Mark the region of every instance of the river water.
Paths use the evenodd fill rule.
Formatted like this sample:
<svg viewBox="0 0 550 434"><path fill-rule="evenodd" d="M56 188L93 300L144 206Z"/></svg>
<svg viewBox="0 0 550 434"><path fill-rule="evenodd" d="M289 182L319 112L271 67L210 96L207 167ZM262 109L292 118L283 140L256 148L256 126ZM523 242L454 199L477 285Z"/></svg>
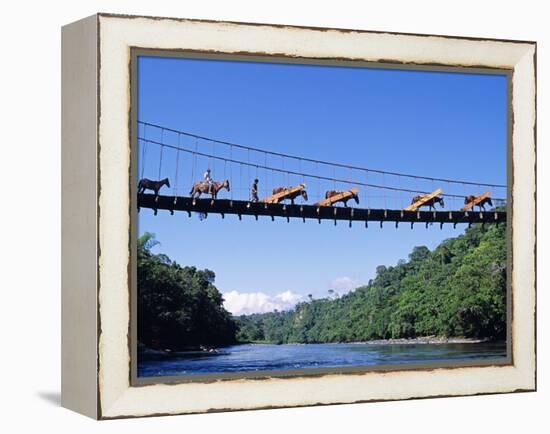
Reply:
<svg viewBox="0 0 550 434"><path fill-rule="evenodd" d="M145 356L141 353L138 359L138 377L173 376L260 371L269 370L290 370L297 369L384 365L391 364L466 361L501 358L506 357L506 342L492 342L491 343L409 344L317 344L295 345L247 344L230 346L219 349L217 353L199 352L166 356Z"/></svg>

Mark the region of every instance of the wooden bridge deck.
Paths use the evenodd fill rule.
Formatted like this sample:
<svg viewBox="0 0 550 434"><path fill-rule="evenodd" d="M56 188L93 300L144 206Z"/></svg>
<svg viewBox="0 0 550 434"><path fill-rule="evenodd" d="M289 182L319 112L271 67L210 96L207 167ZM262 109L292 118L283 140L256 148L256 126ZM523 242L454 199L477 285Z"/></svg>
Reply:
<svg viewBox="0 0 550 434"><path fill-rule="evenodd" d="M196 199L185 197L164 196L160 195L156 198L154 194L138 194L138 207L158 210L193 212L199 212L207 214L219 214L223 217L227 214L238 215L240 219L244 215L257 217L261 216L290 218L325 220L356 222L380 222L381 226L383 222L408 223L438 223L442 224L449 223L453 224L464 223L468 224L477 223L506 223L506 211L492 211L480 212L451 210L443 211L418 211L390 210L308 205L287 205L280 203L268 203L223 199L212 200L208 198Z"/></svg>

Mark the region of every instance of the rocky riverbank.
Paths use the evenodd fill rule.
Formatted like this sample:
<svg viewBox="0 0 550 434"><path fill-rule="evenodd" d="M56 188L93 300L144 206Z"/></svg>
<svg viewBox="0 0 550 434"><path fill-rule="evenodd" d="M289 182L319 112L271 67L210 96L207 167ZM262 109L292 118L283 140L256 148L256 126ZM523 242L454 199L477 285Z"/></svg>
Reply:
<svg viewBox="0 0 550 434"><path fill-rule="evenodd" d="M374 340L363 342L352 342L355 344L389 345L401 345L424 344L460 344L479 343L488 342L490 339L475 339L471 338L449 337L427 336L425 337L394 339L388 339Z"/></svg>

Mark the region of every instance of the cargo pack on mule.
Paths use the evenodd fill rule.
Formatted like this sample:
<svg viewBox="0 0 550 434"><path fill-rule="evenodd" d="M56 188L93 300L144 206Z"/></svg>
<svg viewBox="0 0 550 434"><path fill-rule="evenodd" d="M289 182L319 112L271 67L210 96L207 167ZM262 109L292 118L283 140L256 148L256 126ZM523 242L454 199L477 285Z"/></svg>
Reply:
<svg viewBox="0 0 550 434"><path fill-rule="evenodd" d="M492 201L490 197L490 192L484 192L481 196L471 195L466 196L464 201L465 205L460 211L467 211L474 208L474 206L478 206L480 211L485 210L485 204L488 204L489 206L493 206Z"/></svg>
<svg viewBox="0 0 550 434"><path fill-rule="evenodd" d="M292 205L294 205L294 201L298 196L302 196L302 198L307 202L308 198L306 190L306 186L303 182L298 185L293 187L278 187L273 189L272 195L266 198L260 200L260 202L269 203L279 203L287 199L290 199Z"/></svg>
<svg viewBox="0 0 550 434"><path fill-rule="evenodd" d="M416 211L422 206L429 206L430 210L435 209L435 204L438 203L443 209L444 205L444 200L439 196L443 193L442 189L438 189L428 194L414 196L410 205L403 209L406 211Z"/></svg>
<svg viewBox="0 0 550 434"><path fill-rule="evenodd" d="M358 194L359 190L356 188L352 188L352 189L345 191L330 190L325 193L325 199L319 201L314 205L319 206L332 206L338 202L343 202L346 208L348 200L353 199L355 200L356 204L359 204L359 199Z"/></svg>

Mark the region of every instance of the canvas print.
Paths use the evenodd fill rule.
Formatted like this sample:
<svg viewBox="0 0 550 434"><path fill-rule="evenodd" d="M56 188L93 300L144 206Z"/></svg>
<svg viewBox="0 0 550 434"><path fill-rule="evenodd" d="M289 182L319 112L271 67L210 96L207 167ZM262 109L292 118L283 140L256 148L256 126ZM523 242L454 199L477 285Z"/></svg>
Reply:
<svg viewBox="0 0 550 434"><path fill-rule="evenodd" d="M133 360L138 378L289 374L405 367L480 365L509 360L508 218L508 75L498 70L436 70L341 64L303 64L281 61L150 55L137 56L137 118L133 143L136 215L135 282L134 295L137 360Z"/></svg>

